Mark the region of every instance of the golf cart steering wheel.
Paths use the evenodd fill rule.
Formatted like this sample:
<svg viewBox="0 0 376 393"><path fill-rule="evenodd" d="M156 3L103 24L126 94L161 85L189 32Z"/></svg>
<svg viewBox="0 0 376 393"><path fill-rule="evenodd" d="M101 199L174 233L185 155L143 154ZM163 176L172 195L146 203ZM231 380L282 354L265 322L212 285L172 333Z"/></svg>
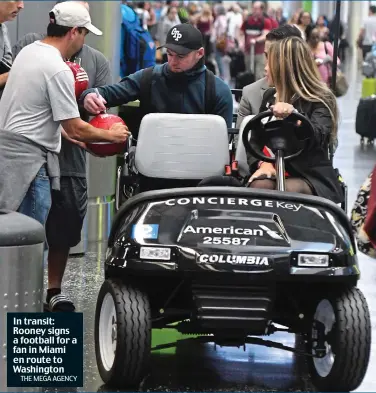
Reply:
<svg viewBox="0 0 376 393"><path fill-rule="evenodd" d="M303 146L299 150L287 156L283 156L285 161L293 159L302 154L309 146L309 141L314 137L314 130L312 124L308 118L295 111L283 120L274 120L266 123L262 123L262 119L273 116L273 112L269 110L256 115L248 122L243 131L242 138L245 149L255 157L262 161L271 163L275 163L276 158L267 156L262 151L265 145L274 152L278 150L284 152L291 151L290 146ZM300 121L300 125L296 124Z"/></svg>

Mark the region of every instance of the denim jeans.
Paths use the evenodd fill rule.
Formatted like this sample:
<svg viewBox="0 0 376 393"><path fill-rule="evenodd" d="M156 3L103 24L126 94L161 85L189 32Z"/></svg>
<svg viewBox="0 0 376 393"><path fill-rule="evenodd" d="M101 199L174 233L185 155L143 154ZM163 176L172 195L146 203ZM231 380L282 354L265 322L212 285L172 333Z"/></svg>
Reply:
<svg viewBox="0 0 376 393"><path fill-rule="evenodd" d="M51 197L50 180L47 174L46 167L42 166L37 174L35 178L30 185L28 190L18 210L18 212L25 215L35 219L41 223L44 228L51 206Z"/></svg>

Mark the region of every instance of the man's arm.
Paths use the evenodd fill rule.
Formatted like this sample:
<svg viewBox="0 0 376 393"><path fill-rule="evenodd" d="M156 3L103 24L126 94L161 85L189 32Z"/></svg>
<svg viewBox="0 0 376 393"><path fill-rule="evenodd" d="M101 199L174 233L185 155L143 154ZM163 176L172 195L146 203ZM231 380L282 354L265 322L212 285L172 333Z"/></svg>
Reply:
<svg viewBox="0 0 376 393"><path fill-rule="evenodd" d="M266 36L272 29L273 28L271 20L269 18L265 18L264 21L264 28L260 37L259 37L254 40L258 43L262 43L265 42L266 38Z"/></svg>
<svg viewBox="0 0 376 393"><path fill-rule="evenodd" d="M112 75L109 62L103 54L99 51L95 51L96 59L96 77L94 82L92 86L95 87L94 88L112 84ZM62 127L61 131L64 138L69 141L79 146L84 149L88 149L85 143L74 139L70 137L66 131ZM80 108L80 111L87 113L84 108Z"/></svg>
<svg viewBox="0 0 376 393"><path fill-rule="evenodd" d="M12 50L7 28L5 24L0 25L0 29L2 29L3 34L4 46L4 50L3 54L0 59L1 60L2 58L8 62L8 63L12 64L13 57L12 56ZM0 88L4 87L7 81L9 75L9 71L5 73L0 75Z"/></svg>
<svg viewBox="0 0 376 393"><path fill-rule="evenodd" d="M110 130L105 130L94 127L88 123L83 121L80 117L76 118L68 119L60 121L64 131L68 137L67 139L74 141L77 145L76 141L87 142L107 142L120 143L125 141L130 133L126 131L127 127L120 123L112 126Z"/></svg>
<svg viewBox="0 0 376 393"><path fill-rule="evenodd" d="M231 91L227 84L217 78L215 79L216 85L216 104L214 110L214 114L218 115L224 118L226 122L228 128L232 128L233 114L233 100Z"/></svg>
<svg viewBox="0 0 376 393"><path fill-rule="evenodd" d="M83 142L94 142L105 141L119 143L123 142L127 139L129 132L126 126L119 124L113 125L110 130L105 130L94 127L88 123L84 122L80 117L74 91L74 82L73 73L69 70L63 70L56 73L47 83L47 92L51 108L54 121L59 121L69 138Z"/></svg>
<svg viewBox="0 0 376 393"><path fill-rule="evenodd" d="M106 107L113 107L125 104L129 102L134 101L140 98L140 87L142 74L143 70L141 70L125 78L120 82L115 84L98 87L99 94L106 100ZM80 105L83 105L84 100L86 96L90 93L95 93L95 89L87 89L81 96L79 100Z"/></svg>
<svg viewBox="0 0 376 393"><path fill-rule="evenodd" d="M6 83L9 75L9 72L5 73L0 75L0 88L5 86Z"/></svg>

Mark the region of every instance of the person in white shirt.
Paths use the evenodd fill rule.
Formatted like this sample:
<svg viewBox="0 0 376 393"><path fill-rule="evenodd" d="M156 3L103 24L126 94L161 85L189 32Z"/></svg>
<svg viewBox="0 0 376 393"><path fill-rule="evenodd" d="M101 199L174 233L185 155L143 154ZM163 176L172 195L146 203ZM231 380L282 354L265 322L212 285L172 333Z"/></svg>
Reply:
<svg viewBox="0 0 376 393"><path fill-rule="evenodd" d="M371 50L374 43L376 43L376 6L370 6L369 11L369 16L365 20L362 28L359 34L358 41L358 45L362 48L363 56L363 60L365 57Z"/></svg>
<svg viewBox="0 0 376 393"><path fill-rule="evenodd" d="M62 134L75 141L86 142L106 142L124 143L130 134L126 126L118 123L112 126L110 130L96 128L81 119L75 94L75 82L73 74L64 59L70 58L82 48L87 34L91 32L97 35L103 34L91 22L89 12L81 2L69 1L55 5L49 14L50 22L47 28L47 36L43 39L32 43L21 50L15 60L8 79L0 105L0 208L12 211L17 211L38 221L44 226L50 210L52 201L51 192L60 189L60 173L58 155L61 149ZM57 304L65 304L66 308L57 311L74 311L73 303L58 292L49 299L52 312Z"/></svg>

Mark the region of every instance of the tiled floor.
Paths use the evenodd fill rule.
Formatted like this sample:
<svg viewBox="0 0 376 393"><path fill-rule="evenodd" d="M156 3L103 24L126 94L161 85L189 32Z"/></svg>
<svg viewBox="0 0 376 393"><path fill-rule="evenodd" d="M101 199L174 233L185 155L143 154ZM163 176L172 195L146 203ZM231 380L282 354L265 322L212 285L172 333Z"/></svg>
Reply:
<svg viewBox="0 0 376 393"><path fill-rule="evenodd" d="M173 355L154 354L152 373L139 391L258 391L303 391L312 390L307 374L304 359L289 352L255 346L247 346L246 350L229 348L220 348L215 351L213 345L195 345L181 342ZM77 390L85 392L110 391L104 386L98 373L95 359L93 334L94 326L94 316L97 294L103 279L103 256L105 245L91 245L91 252L87 253L84 258L74 258L70 260L64 286L74 300L79 311L84 311L85 334L85 358L84 387ZM355 131L354 123L357 104L360 96L360 86L361 78L354 67L349 67L351 86L347 95L339 100L341 112L339 138L340 142L335 161L347 183L349 188L349 205L350 209L361 184L376 162L376 151L374 147L361 148ZM376 314L376 261L360 255L362 275L360 286L367 298L373 319ZM359 391L376 391L376 380L373 374L376 369L376 349L373 353L367 375ZM271 338L290 345L294 345L293 335L279 334Z"/></svg>

